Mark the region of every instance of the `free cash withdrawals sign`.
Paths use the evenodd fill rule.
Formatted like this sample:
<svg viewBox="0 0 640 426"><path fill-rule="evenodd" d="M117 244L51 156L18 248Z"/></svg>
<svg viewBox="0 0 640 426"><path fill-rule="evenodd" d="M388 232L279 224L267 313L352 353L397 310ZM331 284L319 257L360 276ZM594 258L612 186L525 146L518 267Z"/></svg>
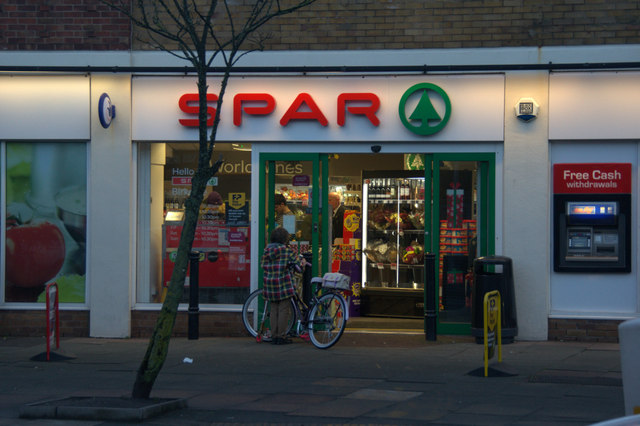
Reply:
<svg viewBox="0 0 640 426"><path fill-rule="evenodd" d="M553 184L555 194L583 194L587 193L600 194L606 193L619 194L631 194L632 166L630 163L564 163L562 164L554 164L553 171Z"/></svg>

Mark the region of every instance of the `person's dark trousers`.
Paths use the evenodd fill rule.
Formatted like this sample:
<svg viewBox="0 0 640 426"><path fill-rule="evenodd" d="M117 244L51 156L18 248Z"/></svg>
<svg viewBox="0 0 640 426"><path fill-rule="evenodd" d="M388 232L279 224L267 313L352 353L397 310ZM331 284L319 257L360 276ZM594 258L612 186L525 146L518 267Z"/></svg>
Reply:
<svg viewBox="0 0 640 426"><path fill-rule="evenodd" d="M275 342L276 337L284 340L290 313L290 302L288 298L280 301L270 301L271 311L270 315L272 336Z"/></svg>

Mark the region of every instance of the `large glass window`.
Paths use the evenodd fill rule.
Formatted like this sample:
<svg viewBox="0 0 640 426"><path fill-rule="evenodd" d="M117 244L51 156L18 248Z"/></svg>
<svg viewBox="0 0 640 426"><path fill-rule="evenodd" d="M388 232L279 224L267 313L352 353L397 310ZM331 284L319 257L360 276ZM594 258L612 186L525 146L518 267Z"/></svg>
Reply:
<svg viewBox="0 0 640 426"><path fill-rule="evenodd" d="M209 181L203 197L193 250L199 252L199 290L200 304L242 304L248 295L250 286L250 250L251 146L246 144L217 143L215 156L222 155L224 163L218 174ZM146 143L138 145L138 214L137 285L136 290L138 303L162 303L173 269L175 257L181 233L185 202L190 193L192 177L197 167L198 145L193 143ZM188 299L190 282L187 278L182 301L186 303Z"/></svg>
<svg viewBox="0 0 640 426"><path fill-rule="evenodd" d="M59 302L64 303L85 303L86 217L87 145L83 143L6 143L3 169L6 179L4 222L5 228L3 294L5 302L45 302L45 284L56 282L59 289Z"/></svg>

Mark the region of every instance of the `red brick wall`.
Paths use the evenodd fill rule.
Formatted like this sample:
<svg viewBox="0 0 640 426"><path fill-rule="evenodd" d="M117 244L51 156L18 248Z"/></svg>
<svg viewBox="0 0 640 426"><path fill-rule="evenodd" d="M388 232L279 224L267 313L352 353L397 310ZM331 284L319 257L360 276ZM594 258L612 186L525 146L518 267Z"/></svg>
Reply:
<svg viewBox="0 0 640 426"><path fill-rule="evenodd" d="M568 0L549 0L542 2L519 0L444 0L427 2L420 0L318 0L313 5L291 15L275 19L261 29L261 33L269 36L264 45L265 50L391 49L442 48L616 44L640 43L640 1ZM128 18L110 10L97 0L3 0L0 4L0 50L128 50L133 39L135 49L149 49L147 45L135 41L142 34L138 29L132 39ZM233 4L253 5L253 0L235 0Z"/></svg>
<svg viewBox="0 0 640 426"><path fill-rule="evenodd" d="M618 330L618 326L623 320L606 320L584 319L549 319L548 324L548 340L559 341L601 342L619 343Z"/></svg>
<svg viewBox="0 0 640 426"><path fill-rule="evenodd" d="M522 0L457 0L423 1L419 0L335 1L320 1L297 13L295 20L285 17L266 25L264 33L272 32L273 38L267 43L267 49L277 50L302 49L394 49L526 46L612 44L640 43L640 1L572 0L549 0L542 2Z"/></svg>
<svg viewBox="0 0 640 426"><path fill-rule="evenodd" d="M46 310L0 310L0 337L37 337L46 336ZM199 336L204 337L225 337L248 336L241 320L241 315L237 313L211 312L199 312ZM68 311L62 310L60 314L60 337L89 337L89 311ZM132 311L131 337L150 337L157 318L158 311ZM173 335L183 337L188 336L188 312L179 312L177 317Z"/></svg>
<svg viewBox="0 0 640 426"><path fill-rule="evenodd" d="M226 337L249 336L243 325L240 313L222 312L199 312L199 337ZM149 337L157 319L158 311L132 311L132 324L131 337ZM173 336L178 336L183 337L188 336L188 316L187 312L179 312L176 321L173 332Z"/></svg>
<svg viewBox="0 0 640 426"><path fill-rule="evenodd" d="M559 341L602 342L615 343L619 342L618 333L618 326L623 320L567 319L549 319L548 340ZM0 310L0 336L21 337L38 337L46 335L45 310ZM240 314L227 312L200 312L199 317L199 337L223 337L248 336L242 324ZM61 337L87 337L89 333L89 311L60 311L60 331ZM159 311L132 311L132 318L131 337L138 338L150 337ZM188 336L188 312L179 312L174 329L174 336L184 337Z"/></svg>
<svg viewBox="0 0 640 426"><path fill-rule="evenodd" d="M5 50L128 50L131 45L131 28L129 19L107 7L96 0L1 0L0 5L0 49Z"/></svg>
<svg viewBox="0 0 640 426"><path fill-rule="evenodd" d="M46 336L46 310L0 310L0 336L25 337L35 337ZM89 311L60 311L60 337L85 337L89 336Z"/></svg>

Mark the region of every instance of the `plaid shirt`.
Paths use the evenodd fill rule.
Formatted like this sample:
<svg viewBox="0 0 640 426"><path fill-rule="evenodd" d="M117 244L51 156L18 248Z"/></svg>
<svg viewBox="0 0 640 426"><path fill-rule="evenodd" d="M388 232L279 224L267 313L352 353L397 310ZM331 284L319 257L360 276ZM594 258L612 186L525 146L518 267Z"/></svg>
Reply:
<svg viewBox="0 0 640 426"><path fill-rule="evenodd" d="M292 297L295 293L295 288L289 266L299 263L294 251L285 245L277 243L271 243L265 248L262 258L262 262L264 285L263 292L266 299L272 301L280 301Z"/></svg>

